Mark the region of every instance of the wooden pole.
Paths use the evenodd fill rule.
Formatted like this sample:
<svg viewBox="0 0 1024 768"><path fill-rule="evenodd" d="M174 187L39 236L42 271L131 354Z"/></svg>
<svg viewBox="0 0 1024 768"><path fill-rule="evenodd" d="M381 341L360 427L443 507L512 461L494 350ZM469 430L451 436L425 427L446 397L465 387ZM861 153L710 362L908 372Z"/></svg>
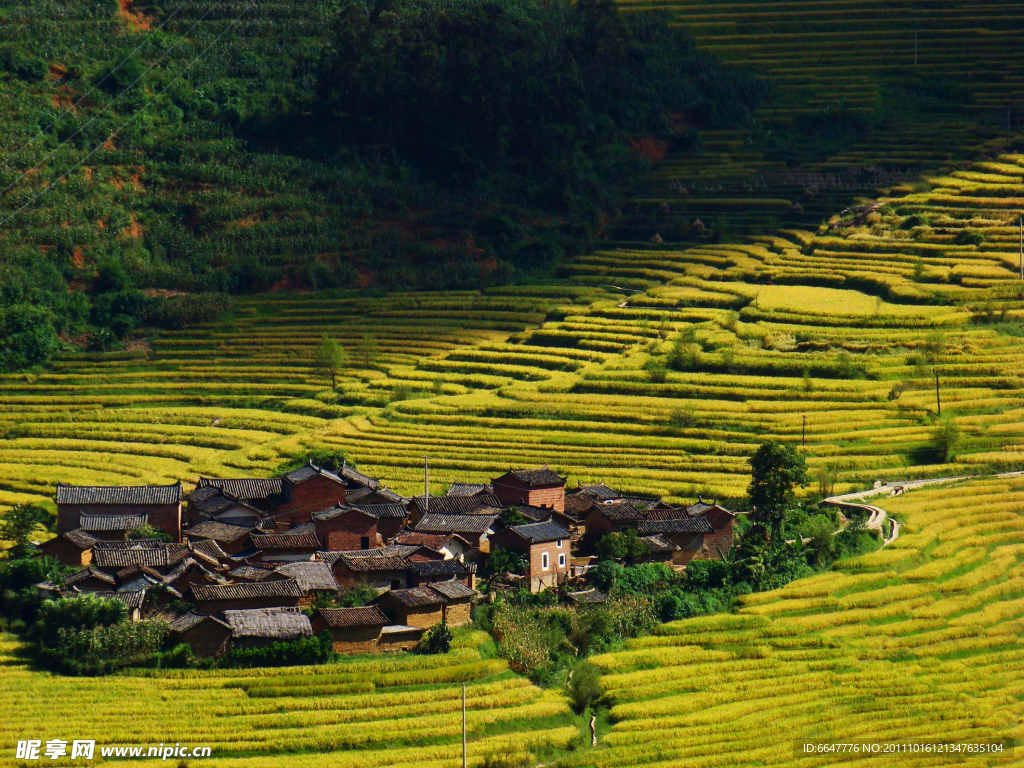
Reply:
<svg viewBox="0 0 1024 768"><path fill-rule="evenodd" d="M806 445L806 415L802 415L802 445Z"/></svg>
<svg viewBox="0 0 1024 768"><path fill-rule="evenodd" d="M424 510L425 512L429 511L429 457L424 456Z"/></svg>
<svg viewBox="0 0 1024 768"><path fill-rule="evenodd" d="M464 682L462 685L462 762L463 768L467 768L467 743L466 712L466 685Z"/></svg>
<svg viewBox="0 0 1024 768"><path fill-rule="evenodd" d="M939 375L938 371L935 371L936 403L937 401L937 415L941 418L941 411L940 388Z"/></svg>
<svg viewBox="0 0 1024 768"><path fill-rule="evenodd" d="M918 32L915 28L914 35L914 66L917 67L918 63Z"/></svg>
<svg viewBox="0 0 1024 768"><path fill-rule="evenodd" d="M1022 215L1019 223L1020 225L1020 254L1019 259L1020 279L1024 281L1024 215Z"/></svg>

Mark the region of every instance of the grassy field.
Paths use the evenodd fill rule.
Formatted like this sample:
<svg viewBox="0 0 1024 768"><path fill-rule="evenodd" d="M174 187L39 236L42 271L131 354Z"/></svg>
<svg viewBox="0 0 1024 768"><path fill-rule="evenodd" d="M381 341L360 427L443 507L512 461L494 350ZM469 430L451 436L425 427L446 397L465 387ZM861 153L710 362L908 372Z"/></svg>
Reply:
<svg viewBox="0 0 1024 768"><path fill-rule="evenodd" d="M992 480L922 490L879 502L905 522L905 534L885 550L840 563L840 571L797 581L780 590L746 597L738 613L663 625L656 636L630 641L626 650L598 657L616 721L603 751L568 759L565 766L597 766L874 765L1021 765L1019 752L1013 760L963 757L838 759L835 755L794 758L794 741L936 741L1020 739L1024 714L1021 629L1024 616L1024 533L1019 512L1024 496L1024 480Z"/></svg>
<svg viewBox="0 0 1024 768"><path fill-rule="evenodd" d="M698 492L739 496L746 485L746 457L764 436L804 444L813 468L830 467L846 484L994 468L1015 469L1023 457L1020 323L1024 301L1018 274L1017 192L1024 178L1024 158L1012 154L901 189L816 231L787 230L742 244L602 250L567 264L558 283L459 293L264 295L240 300L233 314L214 324L161 335L120 352L63 354L49 371L0 376L0 503L50 496L55 482L132 483L269 471L284 456L318 445L344 449L361 467L407 493L419 490L423 455L431 455L436 493L449 481L483 479L516 465L547 463L579 481L605 480L629 490L692 497ZM352 367L334 394L310 369L309 354L324 332L338 338L350 352ZM954 418L964 436L955 463L937 464L925 454L937 412L934 374L939 374L943 415Z"/></svg>

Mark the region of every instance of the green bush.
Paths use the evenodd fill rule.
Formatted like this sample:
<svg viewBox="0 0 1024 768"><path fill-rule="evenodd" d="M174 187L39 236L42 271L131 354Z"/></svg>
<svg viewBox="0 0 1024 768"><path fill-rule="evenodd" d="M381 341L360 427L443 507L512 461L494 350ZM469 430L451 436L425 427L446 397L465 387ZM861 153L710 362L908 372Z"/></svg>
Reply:
<svg viewBox="0 0 1024 768"><path fill-rule="evenodd" d="M451 649L453 638L453 634L446 622L442 622L430 628L422 639L419 647L420 653L431 654L439 654L448 653Z"/></svg>

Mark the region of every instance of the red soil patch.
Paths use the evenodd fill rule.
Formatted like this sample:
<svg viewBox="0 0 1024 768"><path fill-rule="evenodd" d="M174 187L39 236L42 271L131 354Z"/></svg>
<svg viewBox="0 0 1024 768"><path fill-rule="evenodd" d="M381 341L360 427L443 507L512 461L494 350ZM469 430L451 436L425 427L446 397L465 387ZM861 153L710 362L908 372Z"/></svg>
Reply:
<svg viewBox="0 0 1024 768"><path fill-rule="evenodd" d="M250 227L260 223L262 220L262 215L258 213L243 218L234 223L236 227L243 228Z"/></svg>
<svg viewBox="0 0 1024 768"><path fill-rule="evenodd" d="M111 136L103 143L102 148L109 150L115 150L116 148L113 142L113 137Z"/></svg>
<svg viewBox="0 0 1024 768"><path fill-rule="evenodd" d="M85 269L86 263L85 265L84 251L82 247L77 247L73 250L72 257L72 263L75 268L81 270Z"/></svg>
<svg viewBox="0 0 1024 768"><path fill-rule="evenodd" d="M646 136L636 139L631 139L628 146L650 164L654 164L663 160L667 154L669 146L668 141L651 136Z"/></svg>
<svg viewBox="0 0 1024 768"><path fill-rule="evenodd" d="M130 225L121 232L123 236L137 239L142 237L144 231L141 225L138 223L135 212L131 212L130 217Z"/></svg>
<svg viewBox="0 0 1024 768"><path fill-rule="evenodd" d="M133 11L133 0L118 0L119 4L118 16L122 18L131 29L135 31L143 31L151 29L150 19L140 12Z"/></svg>
<svg viewBox="0 0 1024 768"><path fill-rule="evenodd" d="M148 297L153 298L168 298L187 295L186 292L167 289L150 288L142 290L142 293Z"/></svg>
<svg viewBox="0 0 1024 768"><path fill-rule="evenodd" d="M68 79L69 73L68 68L60 64L50 64L49 69L48 76L51 81L64 81Z"/></svg>

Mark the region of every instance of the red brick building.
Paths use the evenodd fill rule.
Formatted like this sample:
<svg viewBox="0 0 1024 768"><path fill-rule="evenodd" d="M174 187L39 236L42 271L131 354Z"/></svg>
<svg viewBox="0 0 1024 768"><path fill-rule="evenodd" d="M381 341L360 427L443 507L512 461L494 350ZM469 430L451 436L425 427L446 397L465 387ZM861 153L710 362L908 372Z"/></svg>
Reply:
<svg viewBox="0 0 1024 768"><path fill-rule="evenodd" d="M347 481L338 475L311 463L282 476L282 489L283 501L272 511L280 529L310 521L315 512L346 503Z"/></svg>
<svg viewBox="0 0 1024 768"><path fill-rule="evenodd" d="M81 528L82 516L118 517L133 517L144 516L149 525L165 533L177 542L181 542L183 496L181 482L172 485L160 486L80 486L58 483L56 495L58 531L61 534Z"/></svg>
<svg viewBox="0 0 1024 768"><path fill-rule="evenodd" d="M339 505L318 511L313 514L313 521L317 537L326 551L343 551L377 549L384 546L384 540L378 529L379 515L373 511L343 505Z"/></svg>
<svg viewBox="0 0 1024 768"><path fill-rule="evenodd" d="M536 507L544 507L563 513L565 505L565 480L546 466L538 469L526 470L511 470L505 474L491 481L494 493L504 506L515 505L528 505Z"/></svg>
<svg viewBox="0 0 1024 768"><path fill-rule="evenodd" d="M552 522L543 522L509 527L492 537L492 545L524 553L528 562L526 575L531 592L538 592L548 587L555 587L567 577L570 569L570 531Z"/></svg>
<svg viewBox="0 0 1024 768"><path fill-rule="evenodd" d="M324 631L328 631L332 638L332 648L335 652L344 654L373 653L379 651L378 642L383 628L391 623L380 609L374 606L334 609L319 609L311 619L313 634L318 635Z"/></svg>
<svg viewBox="0 0 1024 768"><path fill-rule="evenodd" d="M294 579L279 580L222 585L192 584L191 591L198 612L204 614L213 614L223 611L263 608L296 607L308 602Z"/></svg>

